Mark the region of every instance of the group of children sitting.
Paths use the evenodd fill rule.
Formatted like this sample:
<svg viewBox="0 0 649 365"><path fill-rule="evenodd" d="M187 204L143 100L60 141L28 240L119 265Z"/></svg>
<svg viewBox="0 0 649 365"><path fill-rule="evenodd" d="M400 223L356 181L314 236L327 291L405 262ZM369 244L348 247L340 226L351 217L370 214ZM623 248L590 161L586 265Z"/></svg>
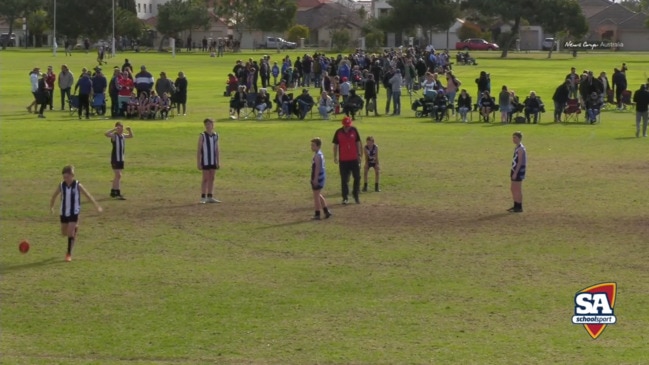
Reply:
<svg viewBox="0 0 649 365"><path fill-rule="evenodd" d="M160 115L160 119L168 119L169 112L171 108L171 97L166 93L161 96L157 95L153 89L150 96L146 92L142 92L138 98L135 93L132 93L126 104L125 113L126 118L134 118L139 116L140 119L155 119L158 114Z"/></svg>

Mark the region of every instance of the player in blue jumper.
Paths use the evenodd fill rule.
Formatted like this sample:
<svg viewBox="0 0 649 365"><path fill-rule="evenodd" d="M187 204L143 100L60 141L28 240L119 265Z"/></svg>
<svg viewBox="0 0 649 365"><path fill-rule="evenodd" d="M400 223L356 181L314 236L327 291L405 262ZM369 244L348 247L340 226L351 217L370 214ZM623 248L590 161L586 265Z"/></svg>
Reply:
<svg viewBox="0 0 649 365"><path fill-rule="evenodd" d="M311 140L311 150L315 153L312 161L311 176L311 185L313 193L315 211L314 220L320 220L320 210L324 210L325 218L330 218L332 214L329 210L325 199L321 192L324 187L326 179L325 164L324 156L321 150L322 142L320 138L315 138Z"/></svg>

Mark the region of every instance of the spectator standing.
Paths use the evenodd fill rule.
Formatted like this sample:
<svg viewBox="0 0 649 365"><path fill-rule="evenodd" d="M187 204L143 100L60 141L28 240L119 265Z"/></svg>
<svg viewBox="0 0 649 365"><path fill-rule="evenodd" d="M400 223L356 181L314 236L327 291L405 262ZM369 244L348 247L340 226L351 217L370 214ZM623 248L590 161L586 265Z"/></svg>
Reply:
<svg viewBox="0 0 649 365"><path fill-rule="evenodd" d="M342 202L344 205L348 204L349 192L349 183L350 175L353 175L353 187L352 194L356 203L360 204L359 194L360 192L360 166L362 155L362 146L360 136L356 128L352 126L352 120L349 116L342 119L342 127L335 132L333 140L334 163L339 165L339 169L341 177Z"/></svg>
<svg viewBox="0 0 649 365"><path fill-rule="evenodd" d="M144 65L141 66L141 70L137 75L136 73L134 82L137 92L137 96L140 97L142 93L150 94L150 92L153 88L154 84L154 80L153 76L149 73Z"/></svg>
<svg viewBox="0 0 649 365"><path fill-rule="evenodd" d="M503 85L502 89L499 95L499 109L501 113L501 123L508 123L508 116L511 109L511 97L510 93L507 89L507 86Z"/></svg>
<svg viewBox="0 0 649 365"><path fill-rule="evenodd" d="M639 89L634 93L633 100L635 104L636 112L636 137L640 137L640 125L642 121L642 133L643 137L647 137L647 130L649 115L649 90L647 89L647 85L641 85Z"/></svg>
<svg viewBox="0 0 649 365"><path fill-rule="evenodd" d="M622 110L623 106L622 99L622 94L627 88L627 81L625 73L616 68L613 75L612 80L613 86L612 88L614 92L616 100L618 110Z"/></svg>
<svg viewBox="0 0 649 365"><path fill-rule="evenodd" d="M98 109L98 115L105 115L106 109L106 91L108 87L108 83L106 78L103 74L100 67L95 68L96 73L92 79L93 98L99 96L101 97L103 101L102 105Z"/></svg>
<svg viewBox="0 0 649 365"><path fill-rule="evenodd" d="M75 94L79 91L78 97L79 97L78 117L81 119L84 108L85 110L86 119L90 119L89 116L89 100L93 87L92 82L90 78L89 72L86 72L81 75L75 87Z"/></svg>
<svg viewBox="0 0 649 365"><path fill-rule="evenodd" d="M113 70L113 75L110 80L108 88L109 94L111 101L111 117L114 118L118 117L120 113L119 97L119 80L121 76L120 68L116 67Z"/></svg>
<svg viewBox="0 0 649 365"><path fill-rule="evenodd" d="M401 105L400 96L401 98L401 90L403 79L401 75L401 70L397 69L394 75L389 80L390 88L392 93L392 97L394 106L394 111L393 115L398 116L400 115Z"/></svg>
<svg viewBox="0 0 649 365"><path fill-rule="evenodd" d="M204 36L202 40L202 50L203 52L207 52L208 48L208 41L206 37Z"/></svg>
<svg viewBox="0 0 649 365"><path fill-rule="evenodd" d="M170 96L173 96L176 90L176 88L174 84L171 80L167 78L166 72L162 71L160 74L160 78L156 81L155 85L155 89L156 93L160 96L167 94Z"/></svg>
<svg viewBox="0 0 649 365"><path fill-rule="evenodd" d="M38 82L38 88L36 94L36 99L40 107L38 113L38 118L45 118L44 111L49 104L50 92L51 89L47 83L48 75L46 74L41 74L41 78Z"/></svg>
<svg viewBox="0 0 649 365"><path fill-rule="evenodd" d="M566 78L566 81L562 84L557 87L553 95L554 109L554 119L555 123L561 122L561 116L567 103L569 99L572 84L570 80Z"/></svg>
<svg viewBox="0 0 649 365"><path fill-rule="evenodd" d="M32 102L26 107L29 113L32 113L32 107L36 107L38 98L37 93L38 93L39 85L40 68L36 67L29 73L32 97Z"/></svg>
<svg viewBox="0 0 649 365"><path fill-rule="evenodd" d="M372 108L375 116L379 116L378 111L376 83L374 79L374 75L370 73L368 76L364 86L365 108L366 115L367 117L370 107L370 103L372 104Z"/></svg>
<svg viewBox="0 0 649 365"><path fill-rule="evenodd" d="M56 75L53 70L53 66L48 66L47 72L46 75L46 81L49 88L49 98L48 96L49 103L49 107L50 111L53 110L54 85L56 84Z"/></svg>
<svg viewBox="0 0 649 365"><path fill-rule="evenodd" d="M450 105L454 105L456 96L459 89L461 85L461 81L457 79L453 73L449 69L446 73L447 86L445 91ZM455 112L454 108L452 108L452 114L456 113Z"/></svg>
<svg viewBox="0 0 649 365"><path fill-rule="evenodd" d="M124 70L128 69L132 71L132 66L130 62L129 63L129 59L125 59L125 61L121 68L122 71L126 71Z"/></svg>
<svg viewBox="0 0 649 365"><path fill-rule="evenodd" d="M74 83L74 77L72 73L69 69L67 65L61 65L61 71L59 75L58 81L58 85L60 90L61 96L61 110L65 110L65 99L67 94L68 101L70 99L71 89Z"/></svg>
<svg viewBox="0 0 649 365"><path fill-rule="evenodd" d="M186 109L188 86L188 81L184 73L185 72L180 71L176 80L174 84L176 88L176 92L174 95L174 100L176 104L177 108L177 113L180 114L181 107L182 105L182 116L186 115Z"/></svg>

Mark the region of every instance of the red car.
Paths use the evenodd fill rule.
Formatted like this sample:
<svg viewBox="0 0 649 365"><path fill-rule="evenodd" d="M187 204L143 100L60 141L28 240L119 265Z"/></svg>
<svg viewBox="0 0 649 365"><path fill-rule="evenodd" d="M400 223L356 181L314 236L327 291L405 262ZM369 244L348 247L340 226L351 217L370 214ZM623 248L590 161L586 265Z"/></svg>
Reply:
<svg viewBox="0 0 649 365"><path fill-rule="evenodd" d="M456 43L456 50L474 51L483 50L498 50L499 48L498 44L487 42L486 40L478 38L471 38L464 41Z"/></svg>

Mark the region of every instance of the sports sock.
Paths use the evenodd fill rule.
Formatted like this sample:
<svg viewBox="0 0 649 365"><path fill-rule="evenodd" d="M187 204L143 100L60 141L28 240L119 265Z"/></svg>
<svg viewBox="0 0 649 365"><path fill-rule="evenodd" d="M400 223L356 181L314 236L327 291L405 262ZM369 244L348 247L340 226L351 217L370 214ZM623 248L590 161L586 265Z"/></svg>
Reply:
<svg viewBox="0 0 649 365"><path fill-rule="evenodd" d="M74 244L74 237L68 237L68 245L67 254L70 255Z"/></svg>
<svg viewBox="0 0 649 365"><path fill-rule="evenodd" d="M212 198L213 196L213 194L207 194L208 199L209 198Z"/></svg>
<svg viewBox="0 0 649 365"><path fill-rule="evenodd" d="M206 198L206 194L201 194L201 198Z"/></svg>
<svg viewBox="0 0 649 365"><path fill-rule="evenodd" d="M327 213L328 215L329 211L328 207L323 207L323 211L324 211L326 215Z"/></svg>
<svg viewBox="0 0 649 365"><path fill-rule="evenodd" d="M116 195L116 191L115 189L111 189L111 193L110 196L113 197Z"/></svg>
<svg viewBox="0 0 649 365"><path fill-rule="evenodd" d="M320 211L318 210L315 211L315 216L318 217L320 216Z"/></svg>

